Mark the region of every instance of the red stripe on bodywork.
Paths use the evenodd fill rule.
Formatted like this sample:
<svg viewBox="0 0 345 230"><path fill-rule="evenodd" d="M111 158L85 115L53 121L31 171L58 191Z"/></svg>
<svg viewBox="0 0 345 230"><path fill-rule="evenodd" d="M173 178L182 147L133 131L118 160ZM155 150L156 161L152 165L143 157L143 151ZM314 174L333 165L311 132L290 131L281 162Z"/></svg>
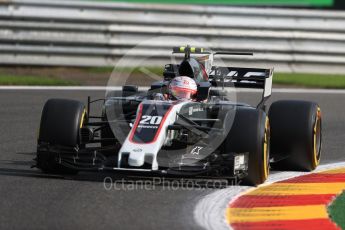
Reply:
<svg viewBox="0 0 345 230"><path fill-rule="evenodd" d="M141 119L143 106L141 103L139 106L139 110L138 115L134 124L131 130L130 136L129 140L131 141L129 142L133 142L132 140L134 136L136 130L138 126Z"/></svg>
<svg viewBox="0 0 345 230"><path fill-rule="evenodd" d="M231 227L236 230L292 230L301 229L324 230L342 230L338 227L328 219L311 219L309 220L302 220L280 221L270 221L266 222L240 223L231 224Z"/></svg>
<svg viewBox="0 0 345 230"><path fill-rule="evenodd" d="M328 183L345 182L345 173L333 174L324 174L319 173L315 174L311 174L300 177L298 177L282 181L278 182L279 183Z"/></svg>
<svg viewBox="0 0 345 230"><path fill-rule="evenodd" d="M140 121L142 116L142 112L143 106L144 105L140 104L138 116L134 125L131 131L131 132L130 136L129 141L135 144L151 144L157 141L159 135L161 131L162 127L165 122L171 111L174 106L175 105L171 105L170 107L164 116L155 135L154 139L150 142L146 143L139 143L133 140L135 133Z"/></svg>
<svg viewBox="0 0 345 230"><path fill-rule="evenodd" d="M272 196L266 196L246 195L242 196L233 202L230 206L232 208L248 208L267 207L294 206L311 205L315 205L326 204L332 201L335 196L334 194L324 194L320 195L306 195Z"/></svg>

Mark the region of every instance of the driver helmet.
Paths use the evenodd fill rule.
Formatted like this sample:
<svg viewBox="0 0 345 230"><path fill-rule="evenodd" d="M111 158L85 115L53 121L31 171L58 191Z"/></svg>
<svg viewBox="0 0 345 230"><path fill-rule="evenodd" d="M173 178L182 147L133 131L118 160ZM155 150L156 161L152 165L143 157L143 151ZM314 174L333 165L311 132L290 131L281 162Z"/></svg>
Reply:
<svg viewBox="0 0 345 230"><path fill-rule="evenodd" d="M181 77L176 77L173 79L172 80L169 85L169 91L171 95L175 98L179 100L189 100L194 98L197 93L197 85L195 81L191 78L186 76L179 76Z"/></svg>

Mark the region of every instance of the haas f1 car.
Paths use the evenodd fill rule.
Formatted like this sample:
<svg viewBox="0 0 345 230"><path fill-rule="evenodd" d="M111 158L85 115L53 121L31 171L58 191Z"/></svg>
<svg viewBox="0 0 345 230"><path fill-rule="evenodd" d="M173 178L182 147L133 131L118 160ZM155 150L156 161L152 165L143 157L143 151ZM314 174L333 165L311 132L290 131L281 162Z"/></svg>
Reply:
<svg viewBox="0 0 345 230"><path fill-rule="evenodd" d="M244 184L257 185L267 180L271 166L279 169L312 171L317 167L320 161L321 149L321 110L317 103L304 101L288 100L274 102L270 107L266 106L267 99L271 96L273 69L246 68L213 66L214 55L251 55L250 53L214 52L188 46L173 48L174 53L184 54L184 60L179 64L169 64L165 66L162 81L155 82L145 91L139 91L137 86L122 86L122 92L109 93L104 99L92 101L89 96L87 106L80 101L61 99L49 99L42 110L37 149L37 167L47 173L71 174L86 170L106 170L160 174L165 175L219 178L239 178ZM258 105L254 106L232 100L227 96L227 92L238 88L262 89L262 97ZM98 101L102 103L101 116L90 116L90 106Z"/></svg>

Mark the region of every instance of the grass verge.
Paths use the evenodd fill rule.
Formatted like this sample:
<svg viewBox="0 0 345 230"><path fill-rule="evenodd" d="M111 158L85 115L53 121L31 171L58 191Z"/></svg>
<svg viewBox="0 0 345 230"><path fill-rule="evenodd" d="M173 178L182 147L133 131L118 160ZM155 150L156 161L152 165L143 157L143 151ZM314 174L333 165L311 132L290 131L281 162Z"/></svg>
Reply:
<svg viewBox="0 0 345 230"><path fill-rule="evenodd" d="M345 89L345 75L339 75L317 74L311 74L291 73L275 73L273 79L273 83L276 84L283 85L287 85L299 87L314 88L340 89Z"/></svg>
<svg viewBox="0 0 345 230"><path fill-rule="evenodd" d="M66 80L49 77L35 76L29 76L13 75L1 74L0 72L0 85L19 85L40 86L70 86L81 85L77 82L72 80Z"/></svg>
<svg viewBox="0 0 345 230"><path fill-rule="evenodd" d="M146 71L145 70L150 72L154 74L162 76L163 72L163 67L132 67L134 68L128 67L116 67L116 69L112 67L90 67L92 68L87 68L87 72L88 71L91 73L106 73L110 74L111 73L115 70L120 73L122 72L125 73L138 74L142 74Z"/></svg>
<svg viewBox="0 0 345 230"><path fill-rule="evenodd" d="M337 197L335 201L329 206L328 211L331 218L341 229L345 229L345 190L341 195Z"/></svg>
<svg viewBox="0 0 345 230"><path fill-rule="evenodd" d="M345 75L340 75L318 74L294 73L275 73L273 79L273 83L281 85L301 87L310 88L317 88L338 89L345 89ZM126 73L130 72L133 74L143 74L142 68L144 68L150 72L160 76L163 74L163 68L159 67L144 67L140 68L137 67L133 68L125 68L117 69L118 72L122 72ZM105 67L99 67L95 68L88 68L89 71L95 73L106 73L104 72L111 73L113 70L113 68Z"/></svg>
<svg viewBox="0 0 345 230"><path fill-rule="evenodd" d="M94 85L103 85L107 83L107 80L113 71L113 67L97 67L95 68L77 68L72 71L68 68L56 69L44 69L43 73L40 69L22 69L18 71L14 71L11 69L6 69L0 70L0 85L42 85L53 86ZM284 86L311 88L340 89L345 89L345 75L312 74L296 73L275 73L273 79L273 83L277 85ZM129 73L134 74L133 78L139 82L148 80L144 77L149 73L159 76L162 76L163 72L163 67L137 67L133 68L123 67L120 69L115 70L119 73ZM147 82L148 85L151 82Z"/></svg>

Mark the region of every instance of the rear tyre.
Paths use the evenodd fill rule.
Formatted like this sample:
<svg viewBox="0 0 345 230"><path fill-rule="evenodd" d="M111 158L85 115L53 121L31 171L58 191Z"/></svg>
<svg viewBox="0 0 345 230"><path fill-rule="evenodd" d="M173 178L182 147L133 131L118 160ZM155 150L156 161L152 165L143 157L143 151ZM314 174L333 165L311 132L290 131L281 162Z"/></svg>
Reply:
<svg viewBox="0 0 345 230"><path fill-rule="evenodd" d="M312 171L319 165L321 156L322 138L322 130L321 109L316 103L301 101L286 100L273 103L270 108L269 115L271 123L271 148L272 154L282 156L287 158L277 163L275 167L286 170L293 170Z"/></svg>
<svg viewBox="0 0 345 230"><path fill-rule="evenodd" d="M268 177L269 173L270 131L270 127L268 118L265 112L260 110L244 108L237 108L232 127L225 141L225 150L229 153L248 153L248 175L242 180L242 184L249 185L258 185L264 183Z"/></svg>
<svg viewBox="0 0 345 230"><path fill-rule="evenodd" d="M84 104L78 101L62 99L49 99L46 103L43 109L41 119L38 141L38 145L47 144L50 146L55 146L76 147L80 145L80 131L86 119L86 112ZM63 166L56 161L54 154L45 151L41 151L38 146L37 157L37 165L43 172L50 173L64 173L73 174L78 172L76 170L72 170Z"/></svg>

